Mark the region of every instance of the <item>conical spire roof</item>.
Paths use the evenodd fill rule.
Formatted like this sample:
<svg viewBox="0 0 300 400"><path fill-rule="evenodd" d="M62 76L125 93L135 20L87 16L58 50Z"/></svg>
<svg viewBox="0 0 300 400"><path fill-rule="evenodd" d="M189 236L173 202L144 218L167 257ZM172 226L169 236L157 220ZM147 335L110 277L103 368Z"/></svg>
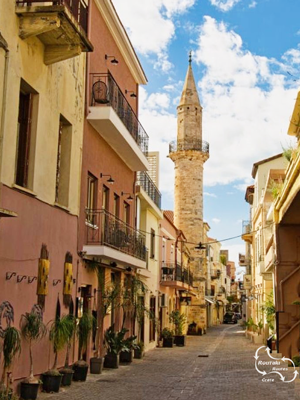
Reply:
<svg viewBox="0 0 300 400"><path fill-rule="evenodd" d="M188 105L196 105L201 106L195 82L191 64L191 56L190 54L189 60L189 64L186 76L185 81L179 106Z"/></svg>

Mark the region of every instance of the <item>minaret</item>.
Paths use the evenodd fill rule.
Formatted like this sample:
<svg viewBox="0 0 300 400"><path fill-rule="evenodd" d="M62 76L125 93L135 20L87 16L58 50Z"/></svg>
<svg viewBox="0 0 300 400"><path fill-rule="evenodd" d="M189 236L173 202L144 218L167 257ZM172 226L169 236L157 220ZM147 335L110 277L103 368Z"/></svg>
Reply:
<svg viewBox="0 0 300 400"><path fill-rule="evenodd" d="M207 142L202 141L202 108L199 99L193 74L191 52L189 58L189 63L181 98L177 111L177 141L170 143L170 152L169 156L175 165L175 195L174 222L177 228L183 231L186 237L188 242L195 243L203 242L203 166L205 162L209 157L209 146ZM189 245L191 256L191 269L195 277L194 286L198 288L198 293L197 300L198 304L203 304L204 300L203 286L203 260L205 256L203 250L195 250L195 244Z"/></svg>

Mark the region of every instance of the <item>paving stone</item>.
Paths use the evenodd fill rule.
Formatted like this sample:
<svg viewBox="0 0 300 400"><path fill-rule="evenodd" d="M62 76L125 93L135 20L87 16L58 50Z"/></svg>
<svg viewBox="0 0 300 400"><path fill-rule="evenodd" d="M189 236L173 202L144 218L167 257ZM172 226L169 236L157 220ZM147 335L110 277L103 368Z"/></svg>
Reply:
<svg viewBox="0 0 300 400"><path fill-rule="evenodd" d="M274 382L262 382L262 376L256 371L254 357L256 349L261 346L250 343L245 337L241 327L235 326L218 326L209 329L207 334L200 337L192 336L187 338L187 346L170 349L156 349L149 351L143 360L135 360L130 366L121 366L116 370L104 370L101 375L89 375L86 383L73 383L71 387L64 389L59 394L43 394L39 395L40 400L173 400L245 400L251 399L276 400L286 399L293 400L300 400L300 378L296 382L286 383L282 382L277 374L268 375L274 377ZM266 361L270 360L267 354L261 351L260 360ZM286 375L286 380L292 379L293 371L289 371ZM209 357L197 357L206 353Z"/></svg>

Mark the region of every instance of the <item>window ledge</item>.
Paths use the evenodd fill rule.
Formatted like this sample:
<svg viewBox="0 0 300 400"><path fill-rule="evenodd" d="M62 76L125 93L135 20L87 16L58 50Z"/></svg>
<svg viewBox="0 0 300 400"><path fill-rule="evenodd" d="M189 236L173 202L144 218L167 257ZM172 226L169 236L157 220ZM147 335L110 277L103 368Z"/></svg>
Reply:
<svg viewBox="0 0 300 400"><path fill-rule="evenodd" d="M38 196L36 195L38 194L33 191L27 188L20 186L16 184L12 184L14 185L12 187L17 190L25 193L26 194L30 195L34 197Z"/></svg>
<svg viewBox="0 0 300 400"><path fill-rule="evenodd" d="M54 202L54 206L63 210L69 213L70 212L69 208L60 204L61 203Z"/></svg>

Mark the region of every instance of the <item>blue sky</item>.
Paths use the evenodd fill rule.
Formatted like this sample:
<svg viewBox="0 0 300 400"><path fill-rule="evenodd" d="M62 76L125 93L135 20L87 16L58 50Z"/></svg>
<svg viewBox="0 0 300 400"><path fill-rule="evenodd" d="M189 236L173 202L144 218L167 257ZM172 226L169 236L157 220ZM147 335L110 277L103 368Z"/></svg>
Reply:
<svg viewBox="0 0 300 400"><path fill-rule="evenodd" d="M219 240L241 234L242 220L248 220L249 208L244 199L245 187L252 183L251 172L253 163L281 152L283 147L295 143L286 133L299 84L287 72L300 79L300 34L299 19L300 5L299 0L154 0L147 2L136 0L112 0L138 54L149 81L148 85L140 89L140 118L150 137L150 150L159 150L161 167L160 186L163 196L163 209L173 209L173 163L167 158L169 142L176 138L176 109L187 69L189 49L193 51L193 69L203 109L203 139L210 142L210 158L205 165L204 176L204 218L211 227L210 236ZM243 250L243 242L238 239L222 243L224 248L229 248L231 260L237 261L238 252Z"/></svg>

